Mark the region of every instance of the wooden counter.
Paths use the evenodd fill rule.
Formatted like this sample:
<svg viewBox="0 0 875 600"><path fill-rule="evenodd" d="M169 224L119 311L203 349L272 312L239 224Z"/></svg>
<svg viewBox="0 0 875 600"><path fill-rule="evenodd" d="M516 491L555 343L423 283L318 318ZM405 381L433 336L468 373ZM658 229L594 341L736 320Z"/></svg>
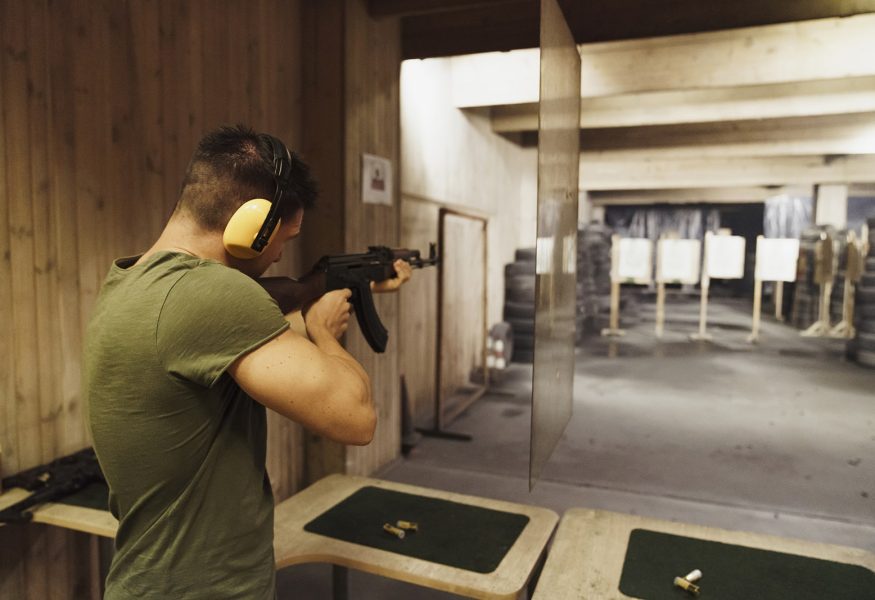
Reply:
<svg viewBox="0 0 875 600"><path fill-rule="evenodd" d="M863 566L875 571L875 555L862 549L822 544L747 532L733 531L603 511L584 509L572 509L564 513L532 600L612 600L629 598L618 590L630 534L633 529L642 529L816 558Z"/></svg>
<svg viewBox="0 0 875 600"><path fill-rule="evenodd" d="M426 488L360 477L333 475L323 479L278 505L275 517L275 547L277 568L309 562L322 562L352 568L390 578L474 598L493 599L515 599L523 592L537 566L558 520L556 513L544 508L458 494ZM491 509L523 514L529 517L529 521L496 570L486 574L478 573L326 537L304 531L305 524L365 486L373 486L421 496L441 499Z"/></svg>

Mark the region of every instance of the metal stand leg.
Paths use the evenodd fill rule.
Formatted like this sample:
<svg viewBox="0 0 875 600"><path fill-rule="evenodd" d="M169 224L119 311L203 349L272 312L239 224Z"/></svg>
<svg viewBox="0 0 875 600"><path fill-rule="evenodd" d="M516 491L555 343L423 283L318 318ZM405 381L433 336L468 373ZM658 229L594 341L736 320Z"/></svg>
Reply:
<svg viewBox="0 0 875 600"><path fill-rule="evenodd" d="M332 594L333 600L348 600L348 568L337 565L332 565Z"/></svg>

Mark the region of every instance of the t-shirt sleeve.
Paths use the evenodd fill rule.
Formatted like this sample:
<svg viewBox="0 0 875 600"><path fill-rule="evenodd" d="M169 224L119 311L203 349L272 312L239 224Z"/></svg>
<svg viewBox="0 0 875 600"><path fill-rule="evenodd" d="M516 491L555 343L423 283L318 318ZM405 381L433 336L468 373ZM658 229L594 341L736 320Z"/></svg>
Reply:
<svg viewBox="0 0 875 600"><path fill-rule="evenodd" d="M159 358L168 372L206 387L211 387L235 360L285 331L289 326L276 303L261 286L240 271L221 265L206 263L187 271L173 286L168 293L158 318L156 344Z"/></svg>

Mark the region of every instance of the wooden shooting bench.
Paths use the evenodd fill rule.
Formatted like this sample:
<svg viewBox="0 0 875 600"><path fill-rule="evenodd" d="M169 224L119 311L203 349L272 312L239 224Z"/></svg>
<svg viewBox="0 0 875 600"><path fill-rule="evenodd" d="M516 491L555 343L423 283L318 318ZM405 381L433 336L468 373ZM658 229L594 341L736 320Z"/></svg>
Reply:
<svg viewBox="0 0 875 600"><path fill-rule="evenodd" d="M361 477L333 475L321 480L277 505L275 509L275 553L277 569L297 564L319 562L333 564L334 598L346 598L347 567L390 578L474 598L495 599L514 599L525 593L543 562L547 544L558 521L556 513L547 509ZM98 486L89 493L89 487L59 502L45 503L33 509L33 521L114 539L118 525L116 519L96 501L99 494L105 503L106 487ZM415 521L420 531L409 531L403 540L382 530L383 522L395 524L398 520ZM30 493L18 487L0 493L0 510L26 498Z"/></svg>
<svg viewBox="0 0 875 600"><path fill-rule="evenodd" d="M75 494L61 502L47 502L33 509L33 517L32 522L55 526L108 538L114 538L119 524L107 509L92 508L89 501L77 502L77 498L87 495L87 487L84 494ZM0 511L27 498L31 493L21 488L12 488L0 494Z"/></svg>
<svg viewBox="0 0 875 600"><path fill-rule="evenodd" d="M275 515L275 549L277 569L313 561L334 564L334 598L345 598L347 567L386 577L474 598L491 599L511 599L520 597L538 573L549 540L558 520L556 513L547 509L361 477L331 475L277 505ZM417 532L408 531L402 540L381 529L385 521L394 525L398 520L415 521L419 527Z"/></svg>
<svg viewBox="0 0 875 600"><path fill-rule="evenodd" d="M571 509L564 514L537 585L533 600L610 600L645 597L649 600L697 598L673 584L675 576L682 578L697 568L704 574L695 584L701 586L701 599L726 600L741 598L806 600L811 599L850 600L875 599L875 554L861 549L829 545L752 533L726 530L589 509Z"/></svg>

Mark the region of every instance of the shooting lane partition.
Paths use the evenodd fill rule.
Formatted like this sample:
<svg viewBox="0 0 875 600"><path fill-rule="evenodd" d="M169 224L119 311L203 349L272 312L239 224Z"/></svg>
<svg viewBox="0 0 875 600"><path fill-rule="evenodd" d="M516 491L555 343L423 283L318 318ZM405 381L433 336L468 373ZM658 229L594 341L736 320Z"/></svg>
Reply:
<svg viewBox="0 0 875 600"><path fill-rule="evenodd" d="M657 290L656 323L655 331L657 337L662 337L664 330L665 308L665 284L695 284L700 281L701 261L701 241L692 239L679 239L675 237L663 236L657 243L656 274Z"/></svg>
<svg viewBox="0 0 875 600"><path fill-rule="evenodd" d="M826 337L830 331L830 320L829 307L833 284L835 269L835 250L833 240L829 234L822 232L815 246L815 259L814 282L820 286L820 293L818 315L818 320L807 329L799 333L804 337Z"/></svg>
<svg viewBox="0 0 875 600"><path fill-rule="evenodd" d="M581 72L580 54L558 0L542 0L540 26L540 85L538 142L537 219L534 362L533 366L529 485L531 489L562 435L572 413L575 357L577 226L578 221Z"/></svg>
<svg viewBox="0 0 875 600"><path fill-rule="evenodd" d="M711 336L707 332L707 309L710 284L710 279L741 279L744 274L745 238L738 236L732 236L729 230L721 230L716 234L712 232L705 232L704 256L701 283L701 294L699 328L696 334L691 335L691 339L698 340L710 340Z"/></svg>
<svg viewBox="0 0 875 600"><path fill-rule="evenodd" d="M855 293L856 285L862 277L863 273L864 257L863 244L858 240L854 231L850 231L847 236L844 289L843 294L842 319L829 332L829 337L841 339L850 339L855 336L854 319Z"/></svg>
<svg viewBox="0 0 875 600"><path fill-rule="evenodd" d="M759 337L763 281L769 281L776 282L775 298L776 306L776 318L780 315L782 299L782 292L778 293L778 285L782 288L784 282L794 282L796 278L797 267L799 252L799 239L768 239L758 235L756 251L754 299L752 329L748 342L753 343L757 342Z"/></svg>
<svg viewBox="0 0 875 600"><path fill-rule="evenodd" d="M653 244L651 240L644 238L621 238L618 234L613 234L612 241L611 294L609 327L602 330L601 336L621 336L626 333L620 329L620 318L619 320L621 284L650 285L653 281Z"/></svg>

